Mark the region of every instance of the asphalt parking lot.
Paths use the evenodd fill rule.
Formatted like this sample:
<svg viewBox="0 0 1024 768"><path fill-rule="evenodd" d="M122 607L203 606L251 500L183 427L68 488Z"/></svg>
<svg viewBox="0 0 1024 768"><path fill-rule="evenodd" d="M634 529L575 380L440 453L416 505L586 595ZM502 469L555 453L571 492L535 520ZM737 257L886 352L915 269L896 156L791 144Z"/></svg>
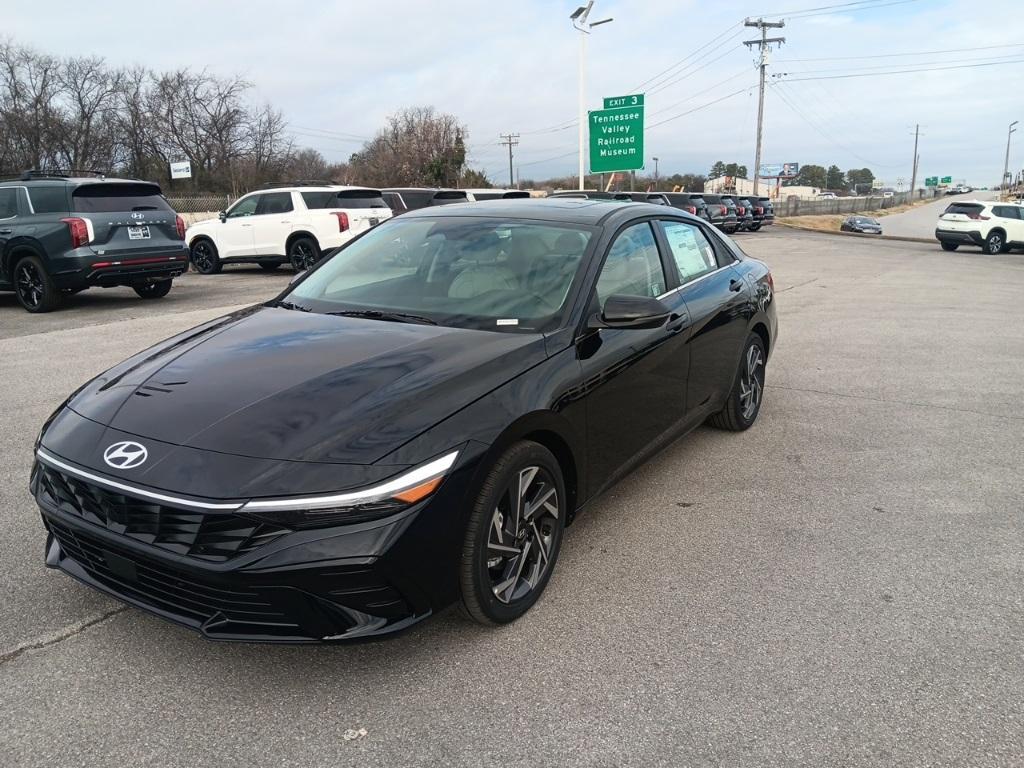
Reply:
<svg viewBox="0 0 1024 768"><path fill-rule="evenodd" d="M729 434L702 427L621 482L570 528L552 584L539 604L517 624L487 632L449 612L392 641L347 646L299 647L217 644L97 594L42 566L43 531L27 487L33 438L46 415L83 380L138 349L235 306L272 296L291 276L238 268L212 278L185 276L165 300L141 303L129 290L81 293L66 311L35 318L0 296L0 387L4 393L0 457L0 766L127 765L249 766L260 765L1012 766L1024 764L1024 390L1024 256L943 252L935 245L816 235L776 229L738 238L745 250L773 265L781 330L760 419L749 433Z"/></svg>

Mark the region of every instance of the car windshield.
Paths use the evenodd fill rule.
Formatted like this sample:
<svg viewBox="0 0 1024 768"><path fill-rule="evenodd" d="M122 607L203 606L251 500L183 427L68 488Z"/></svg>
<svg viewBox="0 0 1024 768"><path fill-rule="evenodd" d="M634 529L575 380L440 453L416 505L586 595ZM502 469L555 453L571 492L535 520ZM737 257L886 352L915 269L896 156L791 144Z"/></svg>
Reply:
<svg viewBox="0 0 1024 768"><path fill-rule="evenodd" d="M555 223L469 217L394 219L346 245L279 301L288 308L324 313L357 314L379 320L435 323L439 325L510 332L537 332L552 326L561 317L593 230L582 226L564 226Z"/></svg>

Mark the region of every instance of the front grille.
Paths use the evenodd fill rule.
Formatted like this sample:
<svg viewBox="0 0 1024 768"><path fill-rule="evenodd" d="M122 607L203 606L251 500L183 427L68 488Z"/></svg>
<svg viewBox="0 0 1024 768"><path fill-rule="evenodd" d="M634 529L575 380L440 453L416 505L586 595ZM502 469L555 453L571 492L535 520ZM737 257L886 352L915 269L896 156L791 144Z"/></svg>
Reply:
<svg viewBox="0 0 1024 768"><path fill-rule="evenodd" d="M219 616L230 622L291 625L285 619L285 614L275 609L267 595L261 594L257 589L225 589L202 578L150 563L131 552L111 547L98 539L48 518L48 526L60 544L64 553L75 561L93 578L117 592L173 614L195 624L202 625ZM116 572L109 564L111 554L134 565L134 580Z"/></svg>
<svg viewBox="0 0 1024 768"><path fill-rule="evenodd" d="M43 499L63 511L115 532L168 551L209 561L220 562L251 551L287 533L287 529L235 514L187 510L131 496L84 481L74 476L39 464L39 488Z"/></svg>

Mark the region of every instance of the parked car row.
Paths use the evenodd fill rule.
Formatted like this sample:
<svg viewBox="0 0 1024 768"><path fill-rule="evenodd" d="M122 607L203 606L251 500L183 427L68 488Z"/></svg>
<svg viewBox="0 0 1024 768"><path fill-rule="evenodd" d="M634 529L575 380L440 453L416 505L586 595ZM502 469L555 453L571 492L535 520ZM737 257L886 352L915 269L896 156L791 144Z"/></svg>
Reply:
<svg viewBox="0 0 1024 768"><path fill-rule="evenodd" d="M556 192L550 196L558 197L599 199L654 203L679 208L703 219L729 235L739 231L756 231L765 226L773 224L775 219L773 206L770 197L762 197L676 192L606 192L585 190Z"/></svg>
<svg viewBox="0 0 1024 768"><path fill-rule="evenodd" d="M92 287L128 286L146 300L168 295L174 279L191 266L202 275L218 274L226 264L256 264L268 272L288 263L297 273L310 269L329 253L385 220L415 210L458 203L529 198L528 191L506 189L370 188L313 180L268 185L240 197L218 216L185 226L183 219L170 207L158 184L132 179L114 179L95 172L26 172L15 179L0 180L0 291L14 291L21 305L30 312L47 312L59 306L63 296ZM729 234L744 230L755 231L775 221L770 199L693 193L564 191L551 196L651 203L686 211Z"/></svg>

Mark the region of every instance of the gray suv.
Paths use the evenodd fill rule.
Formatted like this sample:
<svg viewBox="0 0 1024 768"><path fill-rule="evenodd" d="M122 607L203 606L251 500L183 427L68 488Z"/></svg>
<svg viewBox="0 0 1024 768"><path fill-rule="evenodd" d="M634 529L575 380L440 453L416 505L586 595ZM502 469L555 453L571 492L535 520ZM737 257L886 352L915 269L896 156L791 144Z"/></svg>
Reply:
<svg viewBox="0 0 1024 768"><path fill-rule="evenodd" d="M14 179L0 180L0 291L13 291L24 308L30 312L47 312L59 307L63 296L92 287L130 286L141 298L154 299L168 295L173 280L188 268L188 250L184 243L185 224L166 201L158 185L138 180L108 178L102 175L66 175L29 171Z"/></svg>

